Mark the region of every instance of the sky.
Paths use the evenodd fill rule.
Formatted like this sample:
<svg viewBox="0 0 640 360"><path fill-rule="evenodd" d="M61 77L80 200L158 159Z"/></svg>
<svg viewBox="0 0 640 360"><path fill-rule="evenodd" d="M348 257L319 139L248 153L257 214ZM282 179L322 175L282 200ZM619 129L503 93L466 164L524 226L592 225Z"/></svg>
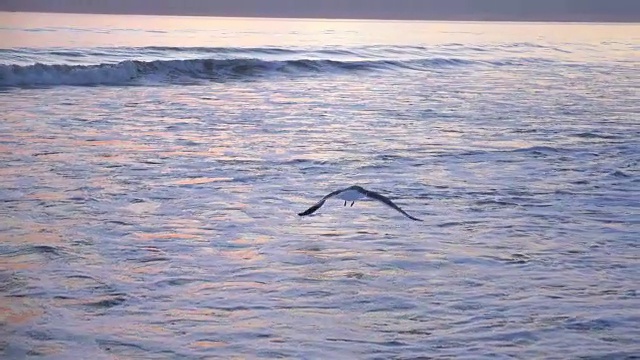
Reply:
<svg viewBox="0 0 640 360"><path fill-rule="evenodd" d="M211 16L332 18L393 19L437 20L487 20L572 21L613 21L640 22L640 0L0 0L0 10L11 11L32 11L55 12L152 14L167 15L207 15Z"/></svg>

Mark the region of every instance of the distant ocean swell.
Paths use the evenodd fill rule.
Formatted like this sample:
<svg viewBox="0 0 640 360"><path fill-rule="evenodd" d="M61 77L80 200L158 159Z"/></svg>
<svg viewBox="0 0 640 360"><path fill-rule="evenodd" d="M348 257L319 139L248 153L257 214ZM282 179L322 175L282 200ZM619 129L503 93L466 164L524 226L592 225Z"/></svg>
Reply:
<svg viewBox="0 0 640 360"><path fill-rule="evenodd" d="M127 85L146 84L150 82L169 83L193 80L206 80L219 81L256 78L274 75L290 75L335 74L355 72L388 71L398 71L405 70L424 71L466 66L501 66L516 65L526 60L484 61L442 57L437 58L402 60L362 60L352 61L317 59L277 60L250 59L246 58L222 59L155 60L151 61L127 60L116 63L104 63L93 65L49 64L38 63L31 65L0 65L0 86L6 87L72 85L86 86L103 85Z"/></svg>

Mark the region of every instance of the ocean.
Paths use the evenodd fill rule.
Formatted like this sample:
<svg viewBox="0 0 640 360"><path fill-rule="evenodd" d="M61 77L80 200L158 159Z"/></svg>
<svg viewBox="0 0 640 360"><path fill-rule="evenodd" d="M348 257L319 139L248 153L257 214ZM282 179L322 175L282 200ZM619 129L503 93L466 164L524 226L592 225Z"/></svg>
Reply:
<svg viewBox="0 0 640 360"><path fill-rule="evenodd" d="M611 24L369 21L0 13L0 354L7 359L43 358L50 359L325 359L632 359L640 356L640 24ZM297 216L332 191L356 184L380 193L423 222L415 222L377 201L357 201L353 207L331 198L312 216Z"/></svg>

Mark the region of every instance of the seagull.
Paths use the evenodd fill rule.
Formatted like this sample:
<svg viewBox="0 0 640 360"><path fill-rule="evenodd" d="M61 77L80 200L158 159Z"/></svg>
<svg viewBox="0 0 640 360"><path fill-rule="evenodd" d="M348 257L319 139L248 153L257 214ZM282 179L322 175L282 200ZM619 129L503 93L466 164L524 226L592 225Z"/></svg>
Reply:
<svg viewBox="0 0 640 360"><path fill-rule="evenodd" d="M403 214L405 216L416 221L424 221L408 214L394 203L388 198L378 193L365 189L360 186L356 185L334 191L325 196L318 202L305 211L298 214L300 216L306 216L311 214L318 210L329 198L336 196L340 199L344 200L344 205L345 207L350 200L352 208L356 200L361 200L367 198L379 201Z"/></svg>

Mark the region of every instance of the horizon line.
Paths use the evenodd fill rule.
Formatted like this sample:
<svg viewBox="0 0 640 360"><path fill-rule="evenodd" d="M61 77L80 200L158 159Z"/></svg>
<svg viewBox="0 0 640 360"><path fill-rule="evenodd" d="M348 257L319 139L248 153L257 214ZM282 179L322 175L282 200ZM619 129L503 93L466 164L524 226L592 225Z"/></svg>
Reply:
<svg viewBox="0 0 640 360"><path fill-rule="evenodd" d="M573 19L565 17L551 18L542 18L538 17L526 18L522 18L503 16L469 16L447 17L419 18L407 18L393 17L385 18L364 16L356 18L339 16L335 17L310 16L271 16L249 15L229 14L225 15L219 14L203 13L195 14L190 13L178 14L161 13L115 12L59 11L25 10L0 10L0 13L26 13L79 15L144 16L183 17L203 17L226 18L270 19L314 20L379 21L446 22L487 22L532 23L561 23L624 24L640 24L640 21L609 19Z"/></svg>

